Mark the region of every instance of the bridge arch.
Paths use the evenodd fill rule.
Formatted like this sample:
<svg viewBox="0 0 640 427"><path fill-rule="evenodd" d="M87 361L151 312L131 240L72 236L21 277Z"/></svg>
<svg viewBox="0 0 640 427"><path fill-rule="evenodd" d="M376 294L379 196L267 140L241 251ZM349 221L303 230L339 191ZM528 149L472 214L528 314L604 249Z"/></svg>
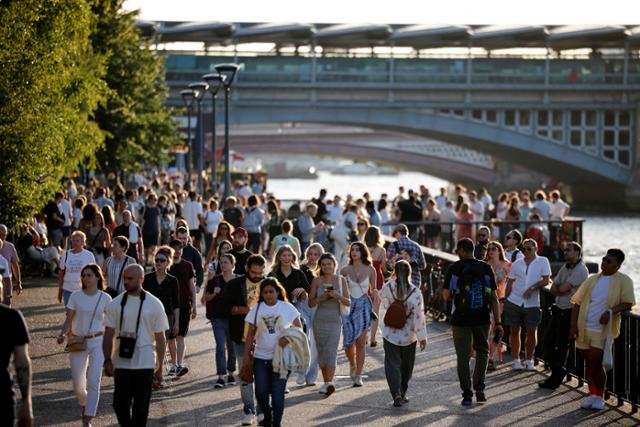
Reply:
<svg viewBox="0 0 640 427"><path fill-rule="evenodd" d="M353 107L339 104L323 106L319 104L302 104L298 106L257 105L245 104L240 100L235 105L231 117L232 123L241 124L277 122L305 122L359 126L405 133L435 139L493 155L504 160L527 167L569 183L583 185L587 183L626 185L630 178L630 171L564 145L551 142L532 135L526 135L502 127L460 120L414 109Z"/></svg>

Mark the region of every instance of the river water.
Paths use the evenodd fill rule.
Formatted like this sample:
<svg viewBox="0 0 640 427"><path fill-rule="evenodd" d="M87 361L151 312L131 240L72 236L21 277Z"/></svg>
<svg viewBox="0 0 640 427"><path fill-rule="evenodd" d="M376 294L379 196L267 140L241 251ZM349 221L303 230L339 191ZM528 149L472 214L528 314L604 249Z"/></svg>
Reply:
<svg viewBox="0 0 640 427"><path fill-rule="evenodd" d="M326 188L330 197L337 194L344 198L348 193L358 198L368 191L374 199L378 199L381 193L386 193L393 198L398 192L398 187L403 186L407 189L417 190L423 184L434 194L438 194L440 187L447 187L450 183L439 178L416 172L404 172L394 176L360 175L335 175L320 171L316 180L296 179L270 179L268 190L281 199L297 199L306 200L317 195L321 188ZM604 254L607 248L618 247L625 251L626 259L621 270L630 276L635 283L636 299L640 304L640 215L606 214L599 214L572 212L572 215L582 217L586 220L583 232L583 247L586 260L598 261Z"/></svg>

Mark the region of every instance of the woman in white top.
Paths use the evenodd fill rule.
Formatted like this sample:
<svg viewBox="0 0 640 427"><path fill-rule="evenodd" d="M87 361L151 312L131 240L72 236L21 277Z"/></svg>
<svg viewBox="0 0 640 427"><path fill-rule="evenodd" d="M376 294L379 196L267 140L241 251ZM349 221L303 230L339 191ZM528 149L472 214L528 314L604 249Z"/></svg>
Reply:
<svg viewBox="0 0 640 427"><path fill-rule="evenodd" d="M284 348L288 343L287 339L281 337L282 332L292 326L302 328L297 309L287 301L286 291L277 279L270 277L262 280L259 286L259 298L244 319L249 326L246 343L251 343L255 340L254 361L255 389L256 398L264 414L263 426L280 426L283 417L285 401L284 397L287 379L280 378L280 375L273 370L273 357L277 344ZM250 345L245 345L244 363L249 360Z"/></svg>
<svg viewBox="0 0 640 427"><path fill-rule="evenodd" d="M334 253L338 262L338 266L343 268L347 263L349 242L353 240L357 239L356 226L357 228L357 216L358 206L350 202L346 207L342 217L333 229L331 233L331 237L334 242Z"/></svg>
<svg viewBox="0 0 640 427"><path fill-rule="evenodd" d="M136 264L136 260L132 257L126 255L129 246L129 242L127 238L123 236L116 236L112 241L111 247L112 255L103 262L102 271L105 273L106 285L105 291L113 298L125 291L124 290L123 273L127 266L132 264Z"/></svg>
<svg viewBox="0 0 640 427"><path fill-rule="evenodd" d="M362 375L365 359L365 352L367 333L372 321L371 313L373 308L370 296L376 288L376 272L372 264L370 252L364 243L358 241L351 244L349 248L349 264L341 270L341 275L347 278L351 300L351 306L349 315L343 318L343 345L350 364L350 375L353 381L353 387L362 387Z"/></svg>
<svg viewBox="0 0 640 427"><path fill-rule="evenodd" d="M205 242L207 250L211 247L214 237L217 232L218 226L224 219L222 212L219 209L218 203L216 199L212 198L209 202L208 208L203 214L201 218L201 222L205 229Z"/></svg>
<svg viewBox="0 0 640 427"><path fill-rule="evenodd" d="M408 402L406 395L409 381L412 375L415 359L416 342L419 341L421 351L425 349L427 336L424 312L423 298L420 290L411 284L411 268L408 262L403 259L395 263L395 280L389 281L383 288L381 294L383 307L387 309L397 300L403 301L406 318L406 322L400 330L384 325L382 331L384 343L385 358L384 362L386 379L396 407Z"/></svg>
<svg viewBox="0 0 640 427"><path fill-rule="evenodd" d="M64 341L66 336L84 337L86 349L82 351L73 351L69 353L70 364L72 373L73 388L82 409L82 420L83 426L90 426L91 420L96 414L100 392L100 385L104 360L102 348L104 329L104 316L107 306L111 301L111 297L103 291L105 279L99 266L93 263L85 266L81 271L82 289L74 292L70 297L67 306L67 314L57 341L61 345Z"/></svg>

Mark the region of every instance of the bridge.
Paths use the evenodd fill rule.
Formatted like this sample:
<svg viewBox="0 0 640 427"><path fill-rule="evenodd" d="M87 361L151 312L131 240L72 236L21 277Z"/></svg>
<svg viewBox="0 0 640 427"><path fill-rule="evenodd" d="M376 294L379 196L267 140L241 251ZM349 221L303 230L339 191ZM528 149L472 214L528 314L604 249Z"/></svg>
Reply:
<svg viewBox="0 0 640 427"><path fill-rule="evenodd" d="M640 26L511 26L355 25L248 23L194 23L160 22L140 25L158 35L157 51L167 55L167 77L171 90L170 105L182 106L178 92L190 82L199 80L218 63L235 61L243 66L233 90L231 122L235 124L268 123L317 123L362 127L434 140L490 155L497 161L526 167L569 184L575 197L586 202L624 203L640 208L640 180L638 131L640 88ZM494 183L512 185L508 175L496 173ZM341 154L356 157L358 147L342 147ZM415 167L416 158L405 160L396 155L397 163ZM438 175L425 162L424 171Z"/></svg>

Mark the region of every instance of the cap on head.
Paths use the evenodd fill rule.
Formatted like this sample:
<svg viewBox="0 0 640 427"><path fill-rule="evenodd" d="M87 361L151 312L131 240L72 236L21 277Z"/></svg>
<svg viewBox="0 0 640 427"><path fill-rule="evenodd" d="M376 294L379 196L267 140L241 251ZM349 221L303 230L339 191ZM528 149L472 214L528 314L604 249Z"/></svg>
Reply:
<svg viewBox="0 0 640 427"><path fill-rule="evenodd" d="M235 230L232 234L232 236L234 236L238 235L246 237L248 236L248 233L245 228L239 227L235 229Z"/></svg>

